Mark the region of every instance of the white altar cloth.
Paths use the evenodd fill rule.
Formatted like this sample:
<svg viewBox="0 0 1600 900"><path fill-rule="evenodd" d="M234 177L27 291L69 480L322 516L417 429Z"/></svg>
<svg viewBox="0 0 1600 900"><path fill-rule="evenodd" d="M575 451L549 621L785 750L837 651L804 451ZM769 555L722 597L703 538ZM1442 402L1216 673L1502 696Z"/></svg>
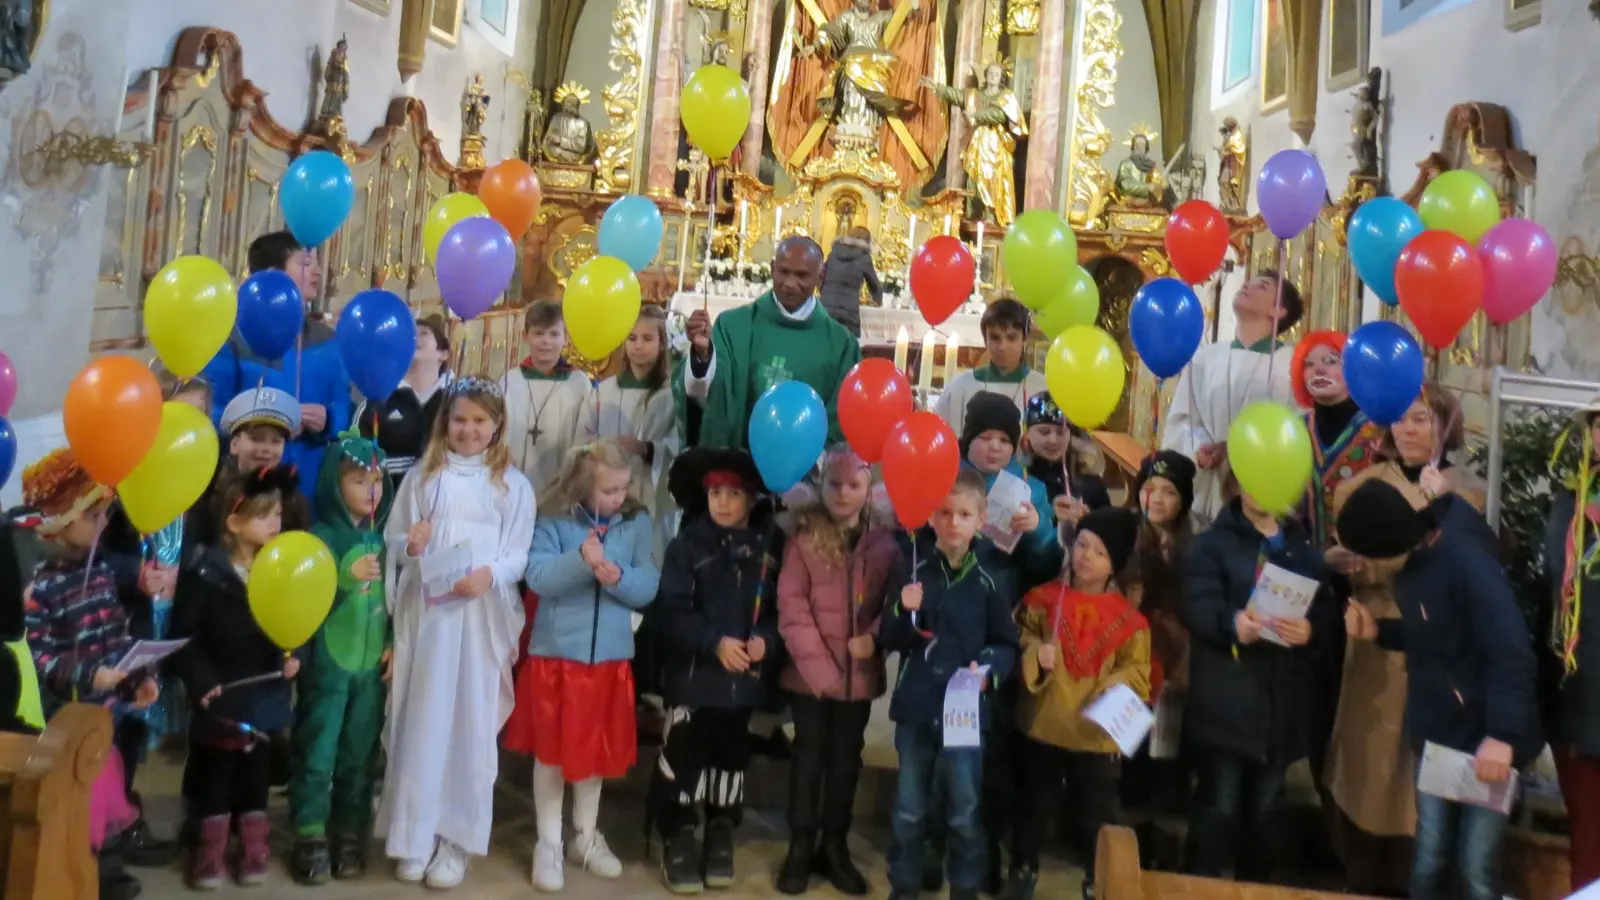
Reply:
<svg viewBox="0 0 1600 900"><path fill-rule="evenodd" d="M862 306L861 311L862 344L893 345L900 327L905 327L913 347L918 346L929 326L919 310ZM933 330L941 336L941 342L953 333L958 335L962 347L980 347L984 345L980 327L981 315L958 312ZM713 321L724 311L749 304L753 298L712 293L704 298L705 306ZM687 290L673 295L669 308L686 316L701 307L703 296L699 291Z"/></svg>

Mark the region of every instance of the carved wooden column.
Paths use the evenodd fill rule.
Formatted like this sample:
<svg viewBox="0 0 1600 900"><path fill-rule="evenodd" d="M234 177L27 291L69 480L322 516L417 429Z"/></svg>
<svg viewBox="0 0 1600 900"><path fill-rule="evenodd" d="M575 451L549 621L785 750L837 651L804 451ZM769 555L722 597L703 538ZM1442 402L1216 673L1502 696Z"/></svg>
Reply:
<svg viewBox="0 0 1600 900"><path fill-rule="evenodd" d="M671 196L675 181L681 130L680 109L681 78L684 50L681 18L684 10L684 0L659 0L660 25L656 51L653 95L650 107L649 153L646 180L646 194L656 197Z"/></svg>
<svg viewBox="0 0 1600 900"><path fill-rule="evenodd" d="M966 85L966 79L978 68L983 42L983 29L986 0L958 0L959 17L954 69L950 74L951 85L962 90ZM964 114L952 109L949 119L946 166L946 181L949 188L960 189L965 187L966 176L959 157L970 137L970 126Z"/></svg>
<svg viewBox="0 0 1600 900"><path fill-rule="evenodd" d="M1033 107L1028 119L1029 131L1029 146L1025 169L1025 184L1020 211L1031 209L1055 209L1057 204L1056 184L1061 164L1062 128L1060 123L1062 94L1061 86L1065 78L1068 47L1075 46L1065 0L1044 0L1039 34L1059 37L1041 40L1036 67Z"/></svg>
<svg viewBox="0 0 1600 900"><path fill-rule="evenodd" d="M1282 3L1289 73L1288 90L1289 128L1308 145L1315 127L1318 80L1322 0L1296 0Z"/></svg>
<svg viewBox="0 0 1600 900"><path fill-rule="evenodd" d="M402 0L400 33L397 60L402 82L421 72L423 68L432 6L431 0Z"/></svg>
<svg viewBox="0 0 1600 900"><path fill-rule="evenodd" d="M767 99L771 30L772 3L767 0L749 0L745 26L745 55L752 60L749 70L751 106L750 121L741 144L741 170L753 177L758 177L762 151Z"/></svg>

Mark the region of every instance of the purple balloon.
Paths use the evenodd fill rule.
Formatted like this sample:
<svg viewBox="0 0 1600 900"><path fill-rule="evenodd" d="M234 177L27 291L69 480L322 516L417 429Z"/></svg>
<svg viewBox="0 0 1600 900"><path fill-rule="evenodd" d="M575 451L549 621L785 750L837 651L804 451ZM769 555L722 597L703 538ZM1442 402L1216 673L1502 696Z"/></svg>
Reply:
<svg viewBox="0 0 1600 900"><path fill-rule="evenodd" d="M1320 214L1327 194L1325 176L1316 159L1303 150L1283 150L1271 157L1263 167L1258 178L1258 201L1261 214L1271 232L1280 239L1289 240L1304 231Z"/></svg>
<svg viewBox="0 0 1600 900"><path fill-rule="evenodd" d="M0 350L0 416L9 415L10 410L16 398L18 388L17 375L14 365L8 355Z"/></svg>
<svg viewBox="0 0 1600 900"><path fill-rule="evenodd" d="M505 227L493 218L475 217L461 220L447 231L436 254L435 268L442 298L448 307L463 320L471 319L490 309L510 285L516 267L516 246Z"/></svg>

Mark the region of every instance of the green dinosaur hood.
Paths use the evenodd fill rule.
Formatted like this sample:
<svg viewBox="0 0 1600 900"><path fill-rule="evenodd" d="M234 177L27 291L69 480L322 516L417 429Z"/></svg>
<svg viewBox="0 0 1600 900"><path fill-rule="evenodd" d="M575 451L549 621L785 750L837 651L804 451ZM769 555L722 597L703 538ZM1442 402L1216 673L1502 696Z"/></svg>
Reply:
<svg viewBox="0 0 1600 900"><path fill-rule="evenodd" d="M393 499L394 489L385 476L375 519L354 521L343 500L340 489L341 462L348 459L381 469L387 456L373 441L361 436L353 424L350 430L340 433L337 440L324 455L316 483L314 499L318 522L314 531L325 541L336 560L342 560L357 545L382 546L381 533Z"/></svg>

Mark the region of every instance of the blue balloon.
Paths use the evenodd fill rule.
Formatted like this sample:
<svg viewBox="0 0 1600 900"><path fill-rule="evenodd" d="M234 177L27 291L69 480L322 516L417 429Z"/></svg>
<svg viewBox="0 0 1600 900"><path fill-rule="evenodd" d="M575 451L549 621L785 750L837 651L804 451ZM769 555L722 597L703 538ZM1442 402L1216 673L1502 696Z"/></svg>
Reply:
<svg viewBox="0 0 1600 900"><path fill-rule="evenodd" d="M0 416L0 489L5 486L14 468L17 452L17 441L14 431L6 418Z"/></svg>
<svg viewBox="0 0 1600 900"><path fill-rule="evenodd" d="M1386 428L1400 420L1421 393L1425 375L1425 359L1423 351L1409 331L1397 323L1379 320L1365 323L1349 336L1342 354L1342 367L1349 394L1368 419Z"/></svg>
<svg viewBox="0 0 1600 900"><path fill-rule="evenodd" d="M598 255L615 257L624 261L636 272L644 270L655 260L659 253L664 228L660 210L654 201L642 195L630 194L617 199L604 213L598 232Z"/></svg>
<svg viewBox="0 0 1600 900"><path fill-rule="evenodd" d="M805 383L791 380L774 385L757 400L751 414L748 431L751 453L766 486L774 492L781 493L796 485L814 466L821 455L828 433L828 418L822 399L814 389Z"/></svg>
<svg viewBox="0 0 1600 900"><path fill-rule="evenodd" d="M1397 305L1398 299L1395 283L1395 269L1402 252L1410 241L1426 229L1418 212L1399 198L1384 196L1365 201L1350 217L1347 229L1347 245L1358 276L1383 302L1392 307Z"/></svg>
<svg viewBox="0 0 1600 900"><path fill-rule="evenodd" d="M341 157L331 152L318 150L306 154L294 160L285 172L280 185L279 201L286 227L305 248L319 246L333 236L347 219L355 200L355 187L350 169Z"/></svg>
<svg viewBox="0 0 1600 900"><path fill-rule="evenodd" d="M253 353L269 361L281 359L295 345L303 326L305 311L304 302L298 286L288 274L280 270L270 269L251 274L239 287L236 328Z"/></svg>
<svg viewBox="0 0 1600 900"><path fill-rule="evenodd" d="M335 335L341 358L351 381L366 399L375 403L383 403L400 384L415 355L417 347L417 330L410 311L402 300L392 292L371 288L356 295L344 306L337 323Z"/></svg>
<svg viewBox="0 0 1600 900"><path fill-rule="evenodd" d="M1200 345L1205 325L1204 311L1192 288L1176 278L1167 277L1154 280L1142 286L1136 295L1130 309L1128 322L1130 334L1141 359L1154 375L1162 379L1176 376L1189 362Z"/></svg>

